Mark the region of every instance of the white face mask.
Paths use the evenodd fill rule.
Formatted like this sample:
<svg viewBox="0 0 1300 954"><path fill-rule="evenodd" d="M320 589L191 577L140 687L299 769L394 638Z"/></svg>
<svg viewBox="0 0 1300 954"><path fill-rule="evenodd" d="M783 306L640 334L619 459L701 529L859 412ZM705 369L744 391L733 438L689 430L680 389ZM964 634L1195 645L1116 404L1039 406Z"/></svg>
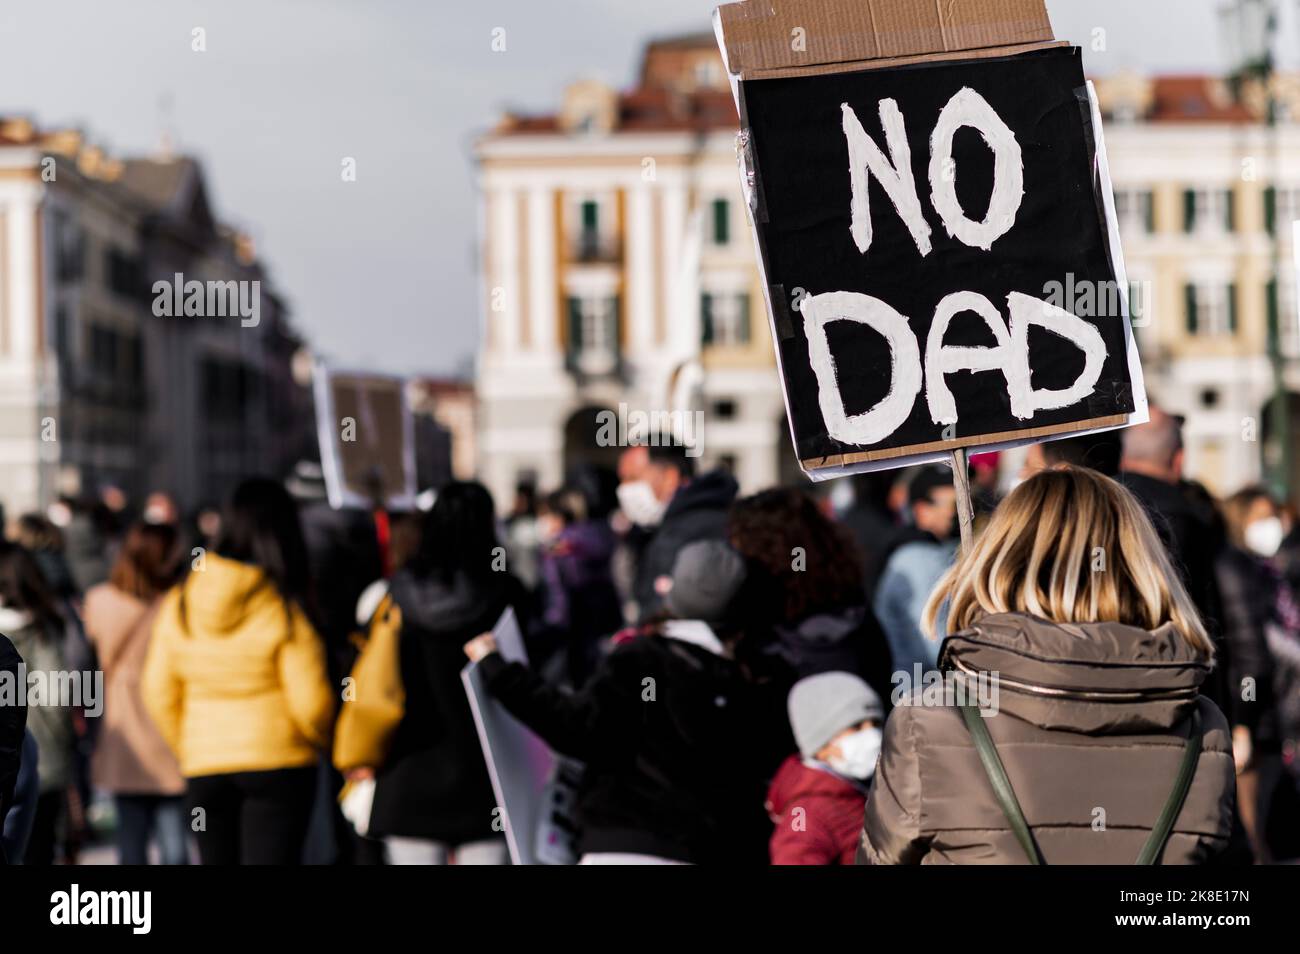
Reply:
<svg viewBox="0 0 1300 954"><path fill-rule="evenodd" d="M653 527L660 523L667 506L658 500L650 484L645 479L621 483L617 489L617 496L621 510L633 523L646 527Z"/></svg>
<svg viewBox="0 0 1300 954"><path fill-rule="evenodd" d="M1271 558L1278 552L1284 536L1284 530L1281 520L1277 517L1270 517L1251 522L1244 529L1244 539L1247 547L1256 554L1262 557Z"/></svg>
<svg viewBox="0 0 1300 954"><path fill-rule="evenodd" d="M867 727L842 738L836 742L841 754L837 757L831 758L828 763L838 772L848 777L861 780L870 779L874 774L882 743L882 730L877 727Z"/></svg>

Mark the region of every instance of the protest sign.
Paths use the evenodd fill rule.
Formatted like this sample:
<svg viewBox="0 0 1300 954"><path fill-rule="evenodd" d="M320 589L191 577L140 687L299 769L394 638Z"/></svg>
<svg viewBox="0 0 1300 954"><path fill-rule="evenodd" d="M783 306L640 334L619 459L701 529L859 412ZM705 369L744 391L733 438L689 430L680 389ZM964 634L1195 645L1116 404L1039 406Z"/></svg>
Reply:
<svg viewBox="0 0 1300 954"><path fill-rule="evenodd" d="M541 738L517 720L488 692L476 663L462 669L462 677L500 812L512 860L516 864L567 864L575 861L571 841L574 827L569 817L574 790L581 775L581 764L557 756ZM512 609L507 608L492 631L500 654L506 661L528 662L522 635Z"/></svg>
<svg viewBox="0 0 1300 954"><path fill-rule="evenodd" d="M366 373L349 373L316 366L313 376L318 435L322 467L330 506L336 509L346 506L369 509L379 503L391 510L413 510L416 492L413 418L406 400L404 378Z"/></svg>
<svg viewBox="0 0 1300 954"><path fill-rule="evenodd" d="M1146 420L1146 396L1128 315L1128 288L1117 231L1098 109L1076 48L1054 41L1042 0L1003 0L937 5L932 0L747 0L718 8L714 23L741 115L741 169L759 256L794 446L803 469L814 479L947 458L961 449L994 449Z"/></svg>

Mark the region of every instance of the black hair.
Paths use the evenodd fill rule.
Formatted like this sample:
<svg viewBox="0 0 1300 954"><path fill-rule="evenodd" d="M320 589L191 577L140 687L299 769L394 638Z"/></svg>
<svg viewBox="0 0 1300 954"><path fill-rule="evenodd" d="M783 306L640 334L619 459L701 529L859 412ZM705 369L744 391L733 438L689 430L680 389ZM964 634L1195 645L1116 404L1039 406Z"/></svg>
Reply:
<svg viewBox="0 0 1300 954"><path fill-rule="evenodd" d="M258 567L266 574L283 602L287 624L291 618L291 607L295 602L310 615L312 608L308 554L300 522L296 503L283 485L268 478L249 478L236 488L222 516L221 532L214 551L225 558ZM182 630L186 627L185 587L181 587L178 609Z"/></svg>
<svg viewBox="0 0 1300 954"><path fill-rule="evenodd" d="M933 502L932 492L939 488L953 486L952 476L950 471L946 468L934 466L927 466L914 475L908 485L908 502L913 505L921 501Z"/></svg>
<svg viewBox="0 0 1300 954"><path fill-rule="evenodd" d="M1066 464L1090 468L1111 477L1115 477L1119 473L1122 454L1122 430L1113 430L1101 433L1077 436L1042 442L1041 449L1045 460L1049 465Z"/></svg>
<svg viewBox="0 0 1300 954"><path fill-rule="evenodd" d="M695 475L695 459L687 455L687 448L674 438L669 438L651 442L647 448L649 463L675 468L682 477L689 478Z"/></svg>
<svg viewBox="0 0 1300 954"><path fill-rule="evenodd" d="M21 545L0 539L0 603L12 609L30 612L41 625L41 630L48 633L51 627L62 625L64 618L49 585L33 555Z"/></svg>
<svg viewBox="0 0 1300 954"><path fill-rule="evenodd" d="M452 481L439 492L434 505L425 517L419 550L411 563L412 571L421 576L435 576L448 583L458 573L463 573L475 580L485 580L492 571L499 544L496 532L495 513L492 497L482 484L475 482Z"/></svg>
<svg viewBox="0 0 1300 954"><path fill-rule="evenodd" d="M259 567L266 573L284 599L305 602L309 588L309 560L296 503L282 484L267 478L251 478L237 486L223 517L221 534L215 549L220 556Z"/></svg>

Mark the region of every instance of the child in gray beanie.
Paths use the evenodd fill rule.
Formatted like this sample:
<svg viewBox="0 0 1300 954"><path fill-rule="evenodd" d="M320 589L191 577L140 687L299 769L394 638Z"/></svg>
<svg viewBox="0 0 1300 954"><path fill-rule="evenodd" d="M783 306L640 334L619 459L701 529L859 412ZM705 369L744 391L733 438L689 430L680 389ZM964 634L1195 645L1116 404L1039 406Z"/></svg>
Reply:
<svg viewBox="0 0 1300 954"><path fill-rule="evenodd" d="M860 835L870 779L874 774L880 747L884 711L880 698L861 678L849 672L822 672L796 682L788 697L788 713L799 753L789 757L776 774L769 789L767 807L776 826L770 844L771 863L809 865L852 864Z"/></svg>

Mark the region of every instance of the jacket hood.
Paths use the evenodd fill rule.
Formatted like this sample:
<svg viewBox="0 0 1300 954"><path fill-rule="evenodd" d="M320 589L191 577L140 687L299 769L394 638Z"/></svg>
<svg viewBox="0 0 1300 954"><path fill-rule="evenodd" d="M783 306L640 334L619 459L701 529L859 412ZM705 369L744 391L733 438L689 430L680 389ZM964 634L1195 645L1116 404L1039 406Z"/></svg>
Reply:
<svg viewBox="0 0 1300 954"><path fill-rule="evenodd" d="M1114 622L1078 624L1056 623L1026 615L1009 613L984 616L971 629L948 637L943 644L940 667L970 674L996 674L998 708L1041 728L1085 733L1134 733L1170 730L1188 714L1212 665L1168 623L1153 631Z"/></svg>
<svg viewBox="0 0 1300 954"><path fill-rule="evenodd" d="M792 755L783 762L772 779L767 796L767 807L770 813L783 814L791 807L802 804L812 798L864 798L864 792L848 780L828 771L819 769L806 764L798 755Z"/></svg>
<svg viewBox="0 0 1300 954"><path fill-rule="evenodd" d="M204 568L191 573L183 584L186 622L195 630L220 635L228 634L237 629L255 607L267 599L280 599L264 570L259 567L210 553L205 556Z"/></svg>
<svg viewBox="0 0 1300 954"><path fill-rule="evenodd" d="M723 470L713 470L695 477L675 494L665 512L664 521L688 511L696 509L726 509L732 504L738 492L738 484L730 474Z"/></svg>
<svg viewBox="0 0 1300 954"><path fill-rule="evenodd" d="M865 605L856 605L835 610L831 610L807 616L793 623L776 625L774 629L784 639L794 639L801 643L825 647L839 646L856 633L863 623L867 613Z"/></svg>
<svg viewBox="0 0 1300 954"><path fill-rule="evenodd" d="M432 633L452 633L473 625L483 617L486 606L493 602L503 602L505 593L504 583L496 586L475 582L463 573L457 573L449 582L435 576L417 576L405 570L395 575L392 582L391 593L401 612L403 621Z"/></svg>

